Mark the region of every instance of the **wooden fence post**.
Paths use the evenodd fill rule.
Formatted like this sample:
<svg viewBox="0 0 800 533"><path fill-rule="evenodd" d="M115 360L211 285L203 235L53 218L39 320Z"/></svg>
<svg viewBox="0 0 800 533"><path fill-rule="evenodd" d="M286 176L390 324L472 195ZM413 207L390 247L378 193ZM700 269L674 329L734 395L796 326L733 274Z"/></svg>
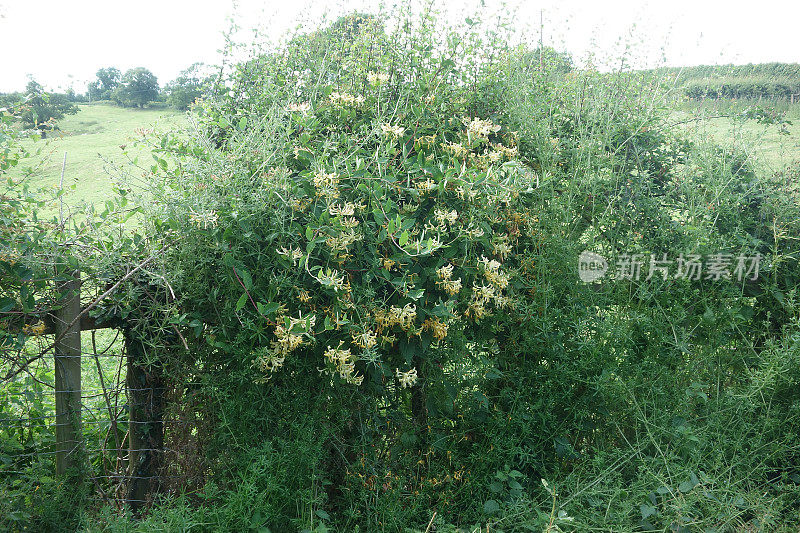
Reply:
<svg viewBox="0 0 800 533"><path fill-rule="evenodd" d="M130 330L125 329L125 344L127 355L127 382L130 420L129 431L128 480L126 494L127 504L134 513L138 513L151 495L160 489L160 469L163 459L164 434L163 417L165 404L164 395L164 380L158 363L148 368L142 363L145 356L145 346Z"/></svg>
<svg viewBox="0 0 800 533"><path fill-rule="evenodd" d="M72 467L79 466L77 460L82 435L81 426L81 352L80 321L76 320L81 312L79 286L80 288L80 274L76 271L71 279L60 285L58 289L59 293L68 295L61 308L55 312L55 335L58 340L54 346L55 368L56 446L56 474L63 474Z"/></svg>

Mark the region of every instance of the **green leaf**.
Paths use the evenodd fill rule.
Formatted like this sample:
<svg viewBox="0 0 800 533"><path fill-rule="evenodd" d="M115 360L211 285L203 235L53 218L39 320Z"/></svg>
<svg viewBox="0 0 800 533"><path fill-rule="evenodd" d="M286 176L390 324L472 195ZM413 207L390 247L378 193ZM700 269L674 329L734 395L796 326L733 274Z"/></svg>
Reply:
<svg viewBox="0 0 800 533"><path fill-rule="evenodd" d="M453 316L450 310L445 305L439 304L429 311L430 315L442 318L448 318Z"/></svg>
<svg viewBox="0 0 800 533"><path fill-rule="evenodd" d="M0 313L7 312L14 308L16 302L12 299L7 297L2 297L4 298L0 298Z"/></svg>
<svg viewBox="0 0 800 533"><path fill-rule="evenodd" d="M257 302L256 306L260 314L267 316L273 313L279 309L280 304L272 302L268 303Z"/></svg>
<svg viewBox="0 0 800 533"><path fill-rule="evenodd" d="M692 472L692 479L684 481L679 484L678 489L680 492L685 493L689 492L695 488L699 482L696 476Z"/></svg>
<svg viewBox="0 0 800 533"><path fill-rule="evenodd" d="M253 285L252 278L250 274L247 270L241 269L236 269L236 270L242 281L246 290L251 290Z"/></svg>
<svg viewBox="0 0 800 533"><path fill-rule="evenodd" d="M400 246L403 246L407 244L409 240L409 234L407 230L401 234L401 235L398 242Z"/></svg>
<svg viewBox="0 0 800 533"><path fill-rule="evenodd" d="M418 289L408 292L408 297L413 300L417 300L423 296L425 292L424 289Z"/></svg>
<svg viewBox="0 0 800 533"><path fill-rule="evenodd" d="M243 309L246 303L247 299L247 293L243 293L238 300L236 304L235 310L237 312Z"/></svg>
<svg viewBox="0 0 800 533"><path fill-rule="evenodd" d="M497 501L490 499L485 502L483 506L483 512L486 514L493 514L499 511L500 507Z"/></svg>
<svg viewBox="0 0 800 533"><path fill-rule="evenodd" d="M399 347L400 353L406 363L410 365L412 361L414 356L418 351L414 342L413 342L404 339L399 342Z"/></svg>
<svg viewBox="0 0 800 533"><path fill-rule="evenodd" d="M241 131L245 130L247 123L248 122L247 117L242 117L239 121L237 125L237 128Z"/></svg>

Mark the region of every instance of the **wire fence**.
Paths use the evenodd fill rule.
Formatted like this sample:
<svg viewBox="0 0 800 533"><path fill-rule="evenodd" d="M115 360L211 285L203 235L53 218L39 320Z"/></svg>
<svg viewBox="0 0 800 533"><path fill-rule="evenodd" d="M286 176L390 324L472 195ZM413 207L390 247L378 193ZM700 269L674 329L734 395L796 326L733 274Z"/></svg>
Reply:
<svg viewBox="0 0 800 533"><path fill-rule="evenodd" d="M101 347L92 341L92 350L81 349L80 354L68 357L81 359L80 404L73 412L73 420L65 420L56 411L58 393L75 394L73 390L57 389L55 385L53 357L44 357L10 382L0 383L0 478L41 476L55 470L58 455L65 450L94 488L93 497L100 503L117 507L140 506L150 502L157 487L175 487L185 476L179 468L185 451L169 447L163 436L187 431L186 422L177 417L167 418L163 410L155 405L170 389L164 386L134 386L127 384L127 356L123 342L117 337L107 346ZM134 404L148 412L158 412L157 419L133 419L131 412ZM131 432L149 434L154 426L158 426L162 438L154 441L133 437ZM66 426L78 427L75 438L57 439L59 428ZM144 455L159 465L157 471L143 471L139 466ZM146 491L132 489L138 483L146 483ZM150 400L150 405L141 405L143 397Z"/></svg>

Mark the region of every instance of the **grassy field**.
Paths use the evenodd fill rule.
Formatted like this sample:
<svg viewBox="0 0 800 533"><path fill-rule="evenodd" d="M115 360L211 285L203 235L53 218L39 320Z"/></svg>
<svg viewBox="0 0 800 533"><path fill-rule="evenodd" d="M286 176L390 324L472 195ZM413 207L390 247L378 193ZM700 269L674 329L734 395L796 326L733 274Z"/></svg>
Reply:
<svg viewBox="0 0 800 533"><path fill-rule="evenodd" d="M152 129L163 130L185 124L185 114L169 109L158 110L122 108L105 104L81 105L78 114L66 117L59 124L61 130L36 143L28 142L28 147L41 150L35 161L43 165L34 180L35 184L58 188L64 152L67 154L64 184L65 188L75 185L75 190L68 192L65 198L68 203L90 202L96 203L105 201L118 174L113 168L113 164L124 165L127 160L121 147L125 147L130 157L141 156L143 162L151 159L144 149L135 147L132 141L143 131ZM792 123L782 132L780 126L758 124L755 120L741 121L718 115L731 113L730 105L721 110L719 103L709 105L687 106L673 113L673 122L696 138L743 148L751 153L758 169L768 174L794 161L800 160L800 104L785 110Z"/></svg>
<svg viewBox="0 0 800 533"><path fill-rule="evenodd" d="M110 197L113 185L118 176L114 169L115 165L125 166L129 158L140 156L144 162L151 159L145 149L134 146L133 142L143 131L152 129L163 130L181 125L185 119L184 113L169 109L140 109L122 108L106 104L81 105L78 114L67 116L58 123L60 130L39 141L25 140L26 147L33 152L40 152L25 165L40 165L39 170L31 179L32 185L57 188L60 180L63 159L66 152L66 164L64 176L65 207L83 202L102 203ZM113 355L122 353L121 341L112 330L96 331L97 351L107 353L100 361L106 383L114 383L119 359ZM84 394L98 394L101 384L94 359L87 357L82 362ZM95 396L86 408L103 415L102 396ZM42 377L52 382L52 364L47 360L43 360ZM91 350L92 334L87 332L82 335L83 350ZM52 395L47 395L43 408L53 411L54 407ZM45 214L53 214L57 208L54 203ZM32 353L38 353L32 344ZM74 191L68 189L75 184ZM125 146L126 156L121 146ZM122 380L125 375L123 366Z"/></svg>
<svg viewBox="0 0 800 533"><path fill-rule="evenodd" d="M124 164L127 160L121 147L125 146L131 158L141 154L149 160L149 156L145 150L134 147L132 142L144 130L154 129L162 130L182 124L186 117L183 113L170 109L155 110L122 108L110 105L100 104L96 105L81 105L78 114L68 116L59 122L60 131L50 134L47 139L28 143L27 148L41 150L34 162L42 164L41 171L36 176L33 183L45 186L58 187L65 152L66 164L64 178L64 188L76 185L74 192L65 197L67 202L102 202L107 199L116 176L111 164Z"/></svg>
<svg viewBox="0 0 800 533"><path fill-rule="evenodd" d="M790 105L786 103L776 109L786 113L786 117L791 123L783 127L773 124L760 124L754 120L735 120L723 115L735 114L746 106L746 103L733 103L727 102L713 102L685 107L673 114L673 122L696 138L723 145L737 147L749 153L757 168L766 173L772 173L789 164L800 160L800 104Z"/></svg>

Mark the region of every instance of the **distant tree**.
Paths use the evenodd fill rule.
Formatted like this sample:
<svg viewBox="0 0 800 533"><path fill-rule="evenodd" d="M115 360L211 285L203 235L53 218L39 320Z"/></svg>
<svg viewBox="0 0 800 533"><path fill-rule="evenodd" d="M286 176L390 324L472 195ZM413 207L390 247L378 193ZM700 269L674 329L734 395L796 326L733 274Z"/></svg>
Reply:
<svg viewBox="0 0 800 533"><path fill-rule="evenodd" d="M25 127L39 129L44 137L46 132L55 128L55 122L68 114L77 114L78 108L63 94L48 94L39 83L31 79L27 85L20 118Z"/></svg>
<svg viewBox="0 0 800 533"><path fill-rule="evenodd" d="M74 88L71 86L67 88L64 94L68 101L75 103L80 102L87 102L87 95L84 93L77 93Z"/></svg>
<svg viewBox="0 0 800 533"><path fill-rule="evenodd" d="M120 70L114 67L100 68L96 74L97 78L94 82L89 84L88 91L90 100L106 100L111 98L114 90L119 86L121 78L121 74Z"/></svg>
<svg viewBox="0 0 800 533"><path fill-rule="evenodd" d="M146 68L138 67L127 71L122 78L120 84L114 91L111 98L121 105L127 107L143 107L147 104L157 99L159 95L159 87L156 76Z"/></svg>
<svg viewBox="0 0 800 533"><path fill-rule="evenodd" d="M209 77L203 73L205 65L201 63L195 63L181 73L177 78L166 85L164 91L166 94L166 100L169 105L177 109L182 110L188 109L195 100L202 95L205 89L210 83Z"/></svg>
<svg viewBox="0 0 800 533"><path fill-rule="evenodd" d="M18 106L24 95L18 92L13 92L11 93L0 93L0 108L14 108Z"/></svg>
<svg viewBox="0 0 800 533"><path fill-rule="evenodd" d="M563 74L571 72L574 67L572 56L567 52L561 52L548 46L538 47L526 54L526 59L529 65L552 73Z"/></svg>

